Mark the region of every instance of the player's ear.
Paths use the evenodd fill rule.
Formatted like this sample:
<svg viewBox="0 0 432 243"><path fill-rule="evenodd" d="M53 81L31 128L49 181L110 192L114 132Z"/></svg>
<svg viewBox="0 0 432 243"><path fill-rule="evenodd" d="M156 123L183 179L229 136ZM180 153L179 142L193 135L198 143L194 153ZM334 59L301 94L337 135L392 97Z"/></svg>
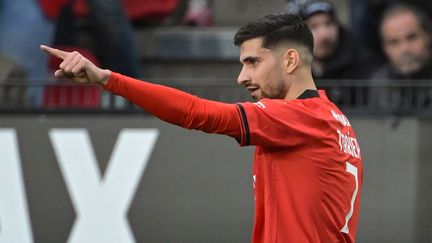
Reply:
<svg viewBox="0 0 432 243"><path fill-rule="evenodd" d="M300 53L295 49L290 48L290 49L285 50L283 57L285 65L286 72L287 74L291 74L295 71L298 66L300 62Z"/></svg>

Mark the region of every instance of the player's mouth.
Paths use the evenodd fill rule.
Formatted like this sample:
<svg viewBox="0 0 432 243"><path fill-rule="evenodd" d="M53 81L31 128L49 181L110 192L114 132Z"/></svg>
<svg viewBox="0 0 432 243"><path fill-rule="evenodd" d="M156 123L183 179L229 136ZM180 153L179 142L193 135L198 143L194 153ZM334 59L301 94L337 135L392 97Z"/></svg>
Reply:
<svg viewBox="0 0 432 243"><path fill-rule="evenodd" d="M257 91L258 89L259 91L259 87L253 86L249 86L245 88L251 93L251 94Z"/></svg>
<svg viewBox="0 0 432 243"><path fill-rule="evenodd" d="M252 98L257 99L259 90L259 87L253 86L248 86L245 88L249 91Z"/></svg>

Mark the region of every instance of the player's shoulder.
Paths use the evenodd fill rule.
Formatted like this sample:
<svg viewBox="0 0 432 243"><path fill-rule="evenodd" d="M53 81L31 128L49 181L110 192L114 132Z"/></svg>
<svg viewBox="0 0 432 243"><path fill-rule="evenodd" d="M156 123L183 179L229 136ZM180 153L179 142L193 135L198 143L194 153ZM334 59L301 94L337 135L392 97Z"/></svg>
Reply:
<svg viewBox="0 0 432 243"><path fill-rule="evenodd" d="M293 122L297 121L301 122L306 120L311 121L322 122L330 119L331 114L330 111L331 106L326 104L322 104L322 101L318 100L320 98L311 98L300 100L298 99L294 100L272 99L262 99L256 102L252 103L245 103L244 107L246 114L251 115L253 114L259 117L263 116L266 117L273 117L270 119L279 120L286 120L288 119ZM316 101L311 101L316 99Z"/></svg>
<svg viewBox="0 0 432 243"><path fill-rule="evenodd" d="M324 100L317 97L318 98L300 99L289 100L281 99L271 99L265 98L260 100L256 102L251 102L241 103L241 105L250 109L261 110L265 112L268 112L280 110L290 110L294 111L305 112L326 106L328 107L328 100Z"/></svg>
<svg viewBox="0 0 432 243"><path fill-rule="evenodd" d="M289 102L285 100L281 99L269 99L265 98L255 102L249 102L241 103L240 105L244 107L248 110L252 110L260 112L265 112L265 113L269 112L273 112L290 108Z"/></svg>

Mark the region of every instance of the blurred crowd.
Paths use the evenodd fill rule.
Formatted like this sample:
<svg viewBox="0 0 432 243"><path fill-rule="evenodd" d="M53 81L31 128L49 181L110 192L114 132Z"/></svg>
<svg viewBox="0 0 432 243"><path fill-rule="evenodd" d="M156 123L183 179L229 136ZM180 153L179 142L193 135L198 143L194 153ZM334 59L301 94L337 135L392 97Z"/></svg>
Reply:
<svg viewBox="0 0 432 243"><path fill-rule="evenodd" d="M51 74L60 60L51 60L37 48L42 43L68 50L77 50L93 61L109 69L134 77L140 76L140 67L137 44L135 43L134 30L143 26L214 26L212 10L213 1L208 0L16 0L1 0L0 5L0 83L4 87L0 92L0 103L22 103L35 107L55 105L58 99L73 99L58 92L62 87L43 88L46 82L56 83ZM338 8L328 1L306 0L288 0L285 10L299 14L310 27L314 37L314 51L313 76L319 80L329 80L329 84L325 87L330 98L337 103L353 103L370 98L369 102L387 109L396 109L408 101L416 103L416 106L428 107L432 105L430 89L417 90L413 99L412 93L399 87L391 88L381 88L396 80L412 80L413 84L418 80L432 79L431 58L432 0L346 0L350 11L348 24L343 25L339 18ZM79 88L75 87L73 93L82 95L82 106L96 107L101 105L102 95L97 88ZM359 79L368 80L374 85L359 92L351 87L332 87L330 80L346 80L352 83ZM30 88L13 87L11 82L25 79ZM82 30L87 31L85 36L91 40L87 46L82 46Z"/></svg>
<svg viewBox="0 0 432 243"><path fill-rule="evenodd" d="M213 24L210 9L211 1L207 0L36 0L1 0L0 5L0 82L0 103L4 106L11 104L33 108L54 106L59 103L76 104L90 108L100 106L101 95L100 90L94 87L66 87L51 85L57 82L52 76L53 71L59 64L59 60L51 59L44 53L39 50L39 44L46 44L66 50L76 50L94 62L114 71L134 77L140 76L140 65L134 29L137 26L178 25L209 26ZM17 80L26 80L25 84L16 85ZM81 40L82 36L88 37L89 41ZM89 43L83 46L82 42ZM88 32L83 35L83 31Z"/></svg>
<svg viewBox="0 0 432 243"><path fill-rule="evenodd" d="M314 38L314 53L313 74L316 79L336 80L340 79L347 80L365 79L371 80L372 88L334 88L330 86L327 90L329 96L334 102L345 104L365 102L369 105L396 112L403 106L423 108L431 107L432 92L431 88L416 86L416 80L427 80L432 78L431 39L432 24L431 20L432 8L432 1L362 0L350 0L351 18L351 26L343 26L339 20L334 6L329 2L321 1L291 0L287 4L288 10L298 13L311 28ZM391 87L393 80L410 80L414 88Z"/></svg>

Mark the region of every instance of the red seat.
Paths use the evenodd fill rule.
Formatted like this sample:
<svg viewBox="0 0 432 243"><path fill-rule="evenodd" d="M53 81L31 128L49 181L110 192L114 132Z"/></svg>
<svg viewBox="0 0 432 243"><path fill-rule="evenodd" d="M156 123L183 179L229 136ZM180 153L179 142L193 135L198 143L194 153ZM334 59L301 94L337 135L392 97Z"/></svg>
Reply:
<svg viewBox="0 0 432 243"><path fill-rule="evenodd" d="M178 0L122 0L124 8L129 19L132 20L150 19L151 20L162 20L167 17L174 12L178 4ZM78 16L87 16L89 13L89 9L86 0L75 0L74 9L74 13Z"/></svg>
<svg viewBox="0 0 432 243"><path fill-rule="evenodd" d="M39 0L39 3L42 11L46 16L50 18L55 19L59 16L61 10L65 5L69 3L70 0Z"/></svg>
<svg viewBox="0 0 432 243"><path fill-rule="evenodd" d="M178 0L123 0L124 6L127 14L129 18L133 20L146 19L159 19L161 20L168 16L174 12L178 4Z"/></svg>
<svg viewBox="0 0 432 243"><path fill-rule="evenodd" d="M122 0L127 15L131 20L150 19L154 20L158 19L162 20L174 12L180 0ZM70 2L70 0L39 0L40 5L42 10L47 17L53 18L57 18L61 10L64 6ZM73 8L75 15L80 16L87 16L89 12L86 0L75 0Z"/></svg>

